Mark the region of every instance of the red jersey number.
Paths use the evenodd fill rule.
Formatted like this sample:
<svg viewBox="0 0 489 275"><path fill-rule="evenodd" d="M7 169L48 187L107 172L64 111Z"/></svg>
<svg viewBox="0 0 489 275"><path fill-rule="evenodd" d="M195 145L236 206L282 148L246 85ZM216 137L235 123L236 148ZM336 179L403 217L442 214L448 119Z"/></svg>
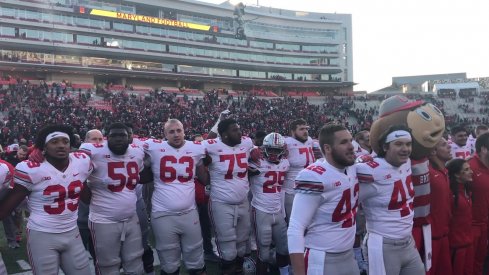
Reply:
<svg viewBox="0 0 489 275"><path fill-rule="evenodd" d="M276 193L281 192L281 188L284 182L286 174L286 172L282 171L281 172L275 171L269 171L264 175L267 179L267 180L263 185L263 193Z"/></svg>
<svg viewBox="0 0 489 275"><path fill-rule="evenodd" d="M220 162L227 162L228 164L228 168L224 178L227 179L233 179L233 175L235 167L235 163L236 163L240 172L235 173L239 178L243 178L246 177L247 173L248 166L246 153L240 153L238 154L220 155Z"/></svg>
<svg viewBox="0 0 489 275"><path fill-rule="evenodd" d="M314 157L313 148L311 147L306 147L308 148L302 147L304 148L299 148L299 154L305 154L306 156L306 163L304 167L305 168L309 166L310 164L314 162Z"/></svg>
<svg viewBox="0 0 489 275"><path fill-rule="evenodd" d="M108 176L113 180L119 181L120 184L108 185L108 189L113 192L120 192L126 187L130 190L135 190L136 185L139 181L139 168L137 162L129 162L126 164L123 162L108 162ZM116 169L119 170L123 169L122 173L116 171Z"/></svg>
<svg viewBox="0 0 489 275"><path fill-rule="evenodd" d="M407 204L407 200L406 191L410 198L414 196L414 188L413 188L411 176L407 176L405 186L407 190L405 190L404 186L401 180L394 182L393 190L388 208L390 210L400 210L400 216L403 217L409 215L413 209L413 202Z"/></svg>
<svg viewBox="0 0 489 275"><path fill-rule="evenodd" d="M358 204L358 200L359 184L355 184L354 188L353 197L355 203L352 208L351 201L351 188L344 190L341 198L333 213L332 218L332 222L342 222L342 228L347 228L352 227L355 223L355 218Z"/></svg>
<svg viewBox="0 0 489 275"><path fill-rule="evenodd" d="M56 203L56 207L52 204L44 205L44 211L51 215L56 215L60 214L67 208L74 213L78 208L79 198L83 185L81 181L77 180L70 183L66 189L64 186L58 184L49 186L43 191L43 195L48 197L53 195L53 193L57 193L58 195L53 201L53 203ZM66 203L66 198L72 200Z"/></svg>
<svg viewBox="0 0 489 275"><path fill-rule="evenodd" d="M163 156L160 161L160 179L165 183L172 183L177 179L179 182L184 183L191 181L193 182L194 174L193 170L194 166L194 161L192 157L188 156L184 156L177 160L176 156ZM185 164L186 166L185 170L186 176L181 175L177 177L177 171L173 166L178 163L179 164Z"/></svg>

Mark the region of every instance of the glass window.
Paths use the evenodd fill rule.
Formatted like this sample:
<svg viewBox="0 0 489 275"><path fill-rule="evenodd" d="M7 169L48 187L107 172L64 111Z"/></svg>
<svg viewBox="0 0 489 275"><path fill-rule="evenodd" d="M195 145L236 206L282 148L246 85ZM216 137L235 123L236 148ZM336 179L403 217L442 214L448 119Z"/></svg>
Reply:
<svg viewBox="0 0 489 275"><path fill-rule="evenodd" d="M52 40L58 42L63 42L72 43L73 41L73 35L71 34L55 32L53 32L52 35Z"/></svg>
<svg viewBox="0 0 489 275"><path fill-rule="evenodd" d="M299 51L300 49L300 45L288 44L281 44L277 43L276 45L276 49L281 50L295 51Z"/></svg>
<svg viewBox="0 0 489 275"><path fill-rule="evenodd" d="M77 42L81 44L93 44L94 41L98 41L100 44L99 37L89 36L81 35L77 35Z"/></svg>
<svg viewBox="0 0 489 275"><path fill-rule="evenodd" d="M89 19L90 23L90 26L96 28L101 28L101 29L105 28L105 21L101 20L91 19Z"/></svg>
<svg viewBox="0 0 489 275"><path fill-rule="evenodd" d="M11 17L16 17L16 10L11 8L3 7L1 7L2 12L2 16Z"/></svg>
<svg viewBox="0 0 489 275"><path fill-rule="evenodd" d="M232 76L236 76L236 70L229 69L215 68L209 68L209 74L211 75L215 75Z"/></svg>
<svg viewBox="0 0 489 275"><path fill-rule="evenodd" d="M113 25L114 30L122 31L127 32L133 32L133 25L129 24L121 23L114 22Z"/></svg>
<svg viewBox="0 0 489 275"><path fill-rule="evenodd" d="M42 38L42 31L26 29L19 29L19 32L22 38L23 37L30 39L36 39L41 40Z"/></svg>
<svg viewBox="0 0 489 275"><path fill-rule="evenodd" d="M86 18L77 17L73 18L75 19L75 24L78 26L90 27L90 20Z"/></svg>
<svg viewBox="0 0 489 275"><path fill-rule="evenodd" d="M150 32L150 27L146 26L138 25L136 25L136 32L144 34L149 34Z"/></svg>
<svg viewBox="0 0 489 275"><path fill-rule="evenodd" d="M151 27L151 33L152 35L161 36L161 29L159 28Z"/></svg>
<svg viewBox="0 0 489 275"><path fill-rule="evenodd" d="M4 36L9 36L14 37L15 35L15 28L11 27L8 27L2 26L0 27L1 35Z"/></svg>
<svg viewBox="0 0 489 275"><path fill-rule="evenodd" d="M273 48L273 44L272 43L257 41L250 41L250 45L251 47L262 48L266 49L269 48Z"/></svg>
<svg viewBox="0 0 489 275"><path fill-rule="evenodd" d="M25 19L29 20L40 21L42 20L42 16L40 12L31 11L27 11L26 9L25 14Z"/></svg>
<svg viewBox="0 0 489 275"><path fill-rule="evenodd" d="M44 13L46 12L42 13L42 20L48 22L52 22L52 14L48 13Z"/></svg>

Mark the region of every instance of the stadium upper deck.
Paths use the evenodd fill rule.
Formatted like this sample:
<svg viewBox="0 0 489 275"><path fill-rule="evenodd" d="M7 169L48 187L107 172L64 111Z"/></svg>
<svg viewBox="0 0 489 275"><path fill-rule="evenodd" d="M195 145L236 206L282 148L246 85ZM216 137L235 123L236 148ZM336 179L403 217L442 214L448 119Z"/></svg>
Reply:
<svg viewBox="0 0 489 275"><path fill-rule="evenodd" d="M108 83L131 85L190 87L199 89L220 88L240 90L255 86L268 86L278 90L304 88L325 92L348 92L352 90L352 52L351 15L312 13L257 7L232 6L228 1L219 6L191 0L128 0L124 1L60 0L0 0L0 68L4 73L12 70L26 78L54 81L68 80L72 82L89 84Z"/></svg>

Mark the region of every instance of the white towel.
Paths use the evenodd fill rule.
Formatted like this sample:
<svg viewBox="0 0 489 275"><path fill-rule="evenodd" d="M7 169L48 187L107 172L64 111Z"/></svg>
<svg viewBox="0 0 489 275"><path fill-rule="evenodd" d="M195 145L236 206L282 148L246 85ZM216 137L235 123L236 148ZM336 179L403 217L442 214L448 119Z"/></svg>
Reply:
<svg viewBox="0 0 489 275"><path fill-rule="evenodd" d="M368 260L369 274L376 275L386 275L385 267L384 263L383 254L383 237L377 234L368 232L367 235L367 242Z"/></svg>
<svg viewBox="0 0 489 275"><path fill-rule="evenodd" d="M307 268L307 274L310 275L323 275L324 273L325 252L312 249L309 249L308 259Z"/></svg>
<svg viewBox="0 0 489 275"><path fill-rule="evenodd" d="M424 258L425 270L428 271L431 269L432 263L432 244L431 225L429 224L422 226L423 235L424 241Z"/></svg>

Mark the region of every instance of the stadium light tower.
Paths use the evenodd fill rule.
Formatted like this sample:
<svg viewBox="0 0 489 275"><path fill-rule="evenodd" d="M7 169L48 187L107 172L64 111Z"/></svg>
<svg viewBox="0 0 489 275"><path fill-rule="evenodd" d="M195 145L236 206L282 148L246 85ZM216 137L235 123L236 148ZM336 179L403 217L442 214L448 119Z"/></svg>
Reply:
<svg viewBox="0 0 489 275"><path fill-rule="evenodd" d="M238 0L229 0L229 4L230 3L234 5L234 11L233 16L234 14L234 20L236 23L235 33L235 37L238 39L246 39L245 30L245 23L243 17L245 14L245 5L241 2Z"/></svg>

